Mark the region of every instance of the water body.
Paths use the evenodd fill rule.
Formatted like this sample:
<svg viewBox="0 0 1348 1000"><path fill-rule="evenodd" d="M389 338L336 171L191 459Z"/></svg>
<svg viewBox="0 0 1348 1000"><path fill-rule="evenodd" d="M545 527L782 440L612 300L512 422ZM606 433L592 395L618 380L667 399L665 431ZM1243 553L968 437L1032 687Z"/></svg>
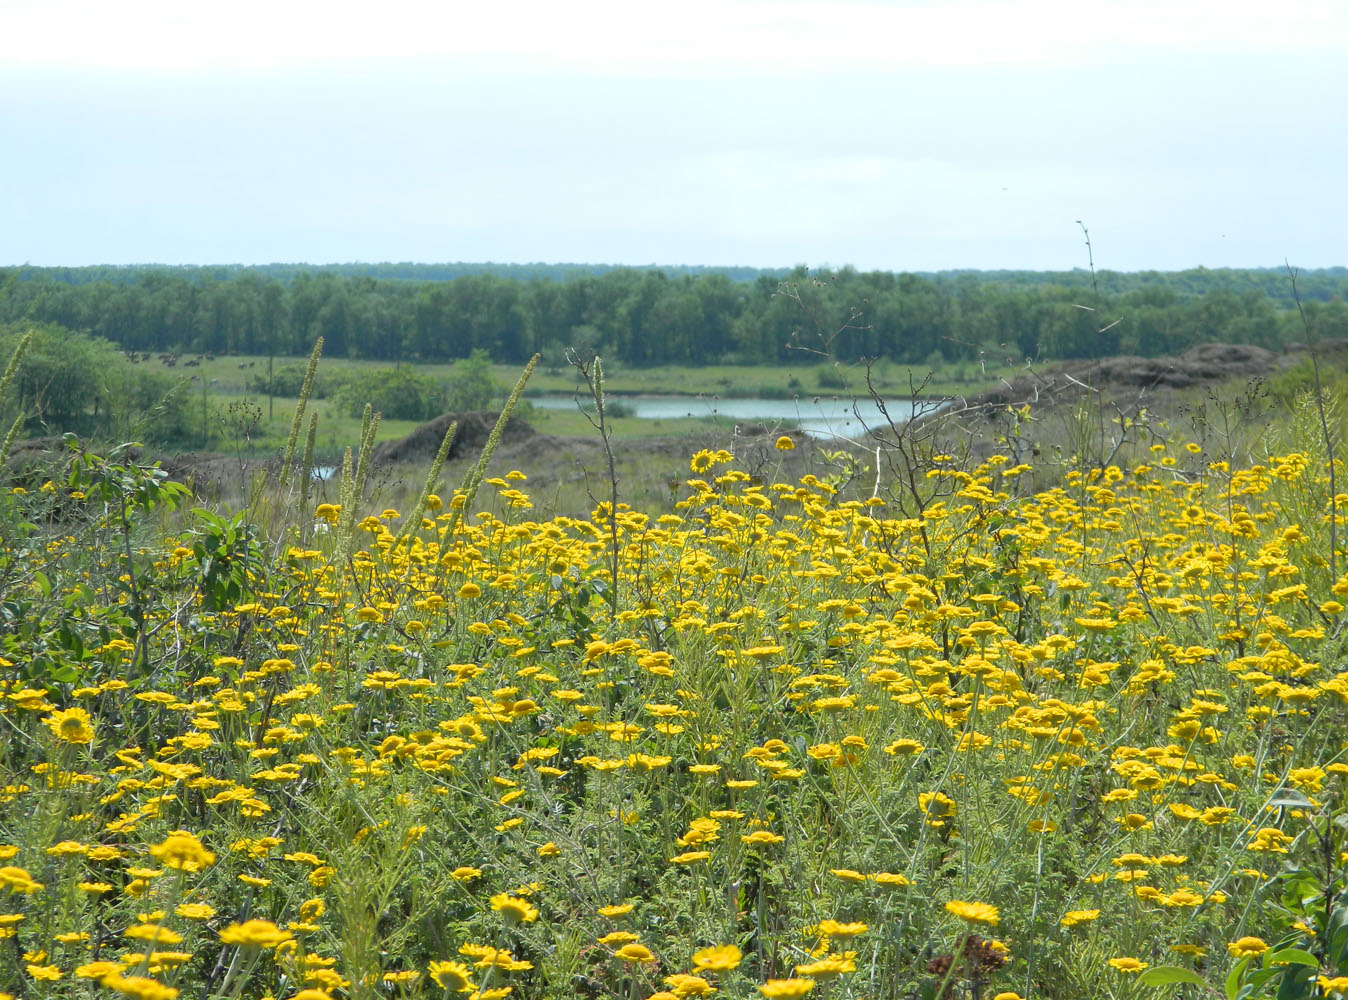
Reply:
<svg viewBox="0 0 1348 1000"><path fill-rule="evenodd" d="M789 399L743 398L721 398L709 395L623 395L609 397L624 406L638 419L669 419L718 417L732 420L759 423L789 429L797 428L813 437L824 439L844 439L860 437L869 428L886 427L886 419L875 400L836 396L798 397ZM889 417L896 425L905 423L916 415L935 411L945 404L939 401L899 397L886 400ZM529 398L529 402L542 409L573 409L578 405L572 395L546 395Z"/></svg>

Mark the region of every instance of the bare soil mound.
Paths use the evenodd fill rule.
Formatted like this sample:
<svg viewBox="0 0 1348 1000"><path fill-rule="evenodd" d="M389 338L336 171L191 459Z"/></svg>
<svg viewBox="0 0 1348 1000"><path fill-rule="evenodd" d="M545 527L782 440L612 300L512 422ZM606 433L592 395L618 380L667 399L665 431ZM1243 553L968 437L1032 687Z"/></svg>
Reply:
<svg viewBox="0 0 1348 1000"><path fill-rule="evenodd" d="M451 461L472 454L481 453L500 414L489 411L472 411L458 414L444 414L418 427L403 438L376 444L371 453L371 461L376 464L427 463L434 459L450 424L457 420L458 425L448 456ZM502 434L501 447L509 447L543 436L520 417L512 415L507 422Z"/></svg>
<svg viewBox="0 0 1348 1000"><path fill-rule="evenodd" d="M1124 391L1140 395L1152 389L1184 389L1234 378L1247 378L1271 374L1284 364L1284 356L1254 345L1224 344L1205 344L1194 347L1175 357L1154 357L1122 356L1073 362L1047 371L1022 374L994 389L964 398L961 405L969 411L991 411L1028 404L1042 409L1074 401L1092 390L1117 393Z"/></svg>

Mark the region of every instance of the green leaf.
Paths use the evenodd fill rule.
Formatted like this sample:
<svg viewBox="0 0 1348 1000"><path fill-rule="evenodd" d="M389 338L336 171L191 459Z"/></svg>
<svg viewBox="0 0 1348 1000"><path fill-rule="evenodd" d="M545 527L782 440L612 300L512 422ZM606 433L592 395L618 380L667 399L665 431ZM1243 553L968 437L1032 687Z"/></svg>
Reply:
<svg viewBox="0 0 1348 1000"><path fill-rule="evenodd" d="M1294 948L1286 948L1269 954L1265 960L1265 965L1301 965L1319 967L1319 960L1311 953L1302 949Z"/></svg>
<svg viewBox="0 0 1348 1000"><path fill-rule="evenodd" d="M1283 967L1283 973L1276 996L1276 1000L1309 1000L1315 989L1317 979L1316 974L1317 970L1313 968L1309 970L1304 966Z"/></svg>
<svg viewBox="0 0 1348 1000"><path fill-rule="evenodd" d="M1251 975L1242 992L1247 996L1256 993L1266 983L1286 973L1289 967L1285 966L1278 967L1268 967L1256 969Z"/></svg>
<svg viewBox="0 0 1348 1000"><path fill-rule="evenodd" d="M1336 933L1333 939L1333 950L1337 966L1340 968L1348 967L1348 934Z"/></svg>
<svg viewBox="0 0 1348 1000"><path fill-rule="evenodd" d="M80 677L79 671L73 666L69 664L63 664L52 669L48 675L50 679L60 683L64 683L68 684L75 683Z"/></svg>
<svg viewBox="0 0 1348 1000"><path fill-rule="evenodd" d="M1160 986L1178 983L1183 983L1207 986L1206 981L1196 973L1189 969L1177 966L1159 966L1144 971L1139 977L1139 983L1148 986Z"/></svg>
<svg viewBox="0 0 1348 1000"><path fill-rule="evenodd" d="M1224 985L1224 993L1227 1000L1237 1000L1244 973L1249 963L1249 958L1243 958L1230 971Z"/></svg>
<svg viewBox="0 0 1348 1000"><path fill-rule="evenodd" d="M1268 801L1267 806L1274 808L1313 808L1313 803L1302 793L1293 789L1284 789Z"/></svg>

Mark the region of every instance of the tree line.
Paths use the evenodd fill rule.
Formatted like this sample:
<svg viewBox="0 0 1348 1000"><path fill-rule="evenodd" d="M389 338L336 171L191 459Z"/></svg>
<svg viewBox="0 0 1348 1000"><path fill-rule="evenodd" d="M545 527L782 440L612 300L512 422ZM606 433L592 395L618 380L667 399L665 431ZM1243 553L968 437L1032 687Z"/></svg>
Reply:
<svg viewBox="0 0 1348 1000"><path fill-rule="evenodd" d="M481 350L498 362L521 363L536 351L558 358L568 350L599 353L630 365L789 362L810 351L845 361L874 356L916 365L997 353L1012 358L1077 358L1123 354L1160 355L1215 340L1275 347L1304 339L1348 336L1348 268L1303 271L1296 282L1302 309L1298 310L1287 272L1269 269L1162 272L945 272L937 274L806 270L606 268L583 265L382 265L333 266L0 268L0 322L51 324L101 337L128 351L300 356L322 335L328 355L398 362L453 360Z"/></svg>

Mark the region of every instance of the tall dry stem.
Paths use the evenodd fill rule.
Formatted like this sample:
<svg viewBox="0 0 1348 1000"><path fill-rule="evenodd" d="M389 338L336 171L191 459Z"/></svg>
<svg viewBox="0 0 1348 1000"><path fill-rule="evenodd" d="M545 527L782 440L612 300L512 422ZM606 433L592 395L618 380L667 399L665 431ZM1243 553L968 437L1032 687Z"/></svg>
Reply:
<svg viewBox="0 0 1348 1000"><path fill-rule="evenodd" d="M308 362L284 452L278 490L283 493L288 485L292 472L292 464L305 409L311 393L315 376L323 345L323 338L319 337L316 341Z"/></svg>
<svg viewBox="0 0 1348 1000"><path fill-rule="evenodd" d="M505 403L478 461L462 482L452 503L453 508L445 536L447 540L451 539L458 523L469 509L484 478L487 466L501 439L505 426L541 356L536 353L526 365Z"/></svg>
<svg viewBox="0 0 1348 1000"><path fill-rule="evenodd" d="M1304 311L1297 287L1297 271L1285 261L1294 299L1307 341L1308 352L1311 359L1316 408L1323 443L1327 454L1330 502L1329 507L1329 524L1330 542L1328 560L1331 579L1337 579L1337 526L1338 516L1335 441L1329 425L1320 371L1316 341Z"/></svg>
<svg viewBox="0 0 1348 1000"><path fill-rule="evenodd" d="M18 342L3 375L0 379L0 408L2 408L10 385L17 374L19 363L35 335L30 330ZM23 413L20 409L0 446L0 468L3 468L23 423Z"/></svg>

